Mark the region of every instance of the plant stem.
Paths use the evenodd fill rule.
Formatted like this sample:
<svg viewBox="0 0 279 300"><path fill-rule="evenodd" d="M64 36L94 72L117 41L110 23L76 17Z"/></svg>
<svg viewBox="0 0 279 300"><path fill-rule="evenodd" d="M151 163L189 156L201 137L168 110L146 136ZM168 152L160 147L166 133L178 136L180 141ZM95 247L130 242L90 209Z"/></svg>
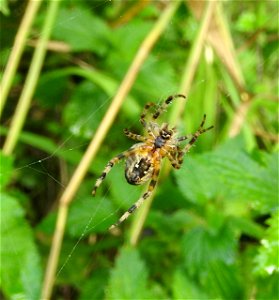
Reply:
<svg viewBox="0 0 279 300"><path fill-rule="evenodd" d="M47 43L51 33L52 27L54 23L56 16L60 0L56 0L54 1L50 1L48 11L47 10L46 20L43 27L40 39L38 40L38 44L35 50L29 71L27 75L26 81L24 86L14 115L12 120L11 127L3 148L3 152L8 155L12 153L16 144L18 140L19 135L24 123L31 101L39 76L43 63L47 48Z"/></svg>
<svg viewBox="0 0 279 300"><path fill-rule="evenodd" d="M190 54L185 66L179 90L179 93L183 94L187 96L189 93L196 71L204 45L204 41L206 40L207 34L210 24L215 8L217 1L209 1L205 9L205 12L203 16L199 30L190 51ZM181 117L183 113L187 98L176 102L171 113L169 120L170 124L175 124Z"/></svg>
<svg viewBox="0 0 279 300"><path fill-rule="evenodd" d="M216 5L216 1L209 1L209 2L205 11L199 31L193 45L191 49L189 58L187 61L185 69L180 86L179 93L188 95L190 87L194 77L202 50L211 19ZM137 213L133 221L131 228L130 237L129 241L131 245L135 246L137 243L145 221L147 217L152 202L154 198L155 192L151 196ZM170 124L176 124L182 115L186 100L180 99L175 105L170 116L169 121ZM163 163L160 177L158 182L169 173L170 166Z"/></svg>
<svg viewBox="0 0 279 300"><path fill-rule="evenodd" d="M12 48L7 65L3 74L2 80L0 86L0 117L4 106L10 89L12 84L17 67L23 51L27 36L28 36L31 25L42 1L43 0L38 0L36 1L30 0L27 5L25 13L19 27L19 29L16 35L13 47Z"/></svg>
<svg viewBox="0 0 279 300"><path fill-rule="evenodd" d="M157 40L168 23L175 10L180 2L178 1L173 1L168 6L163 13L150 32L143 41L134 59L121 84L97 131L86 151L80 163L76 169L70 181L60 199L59 209L53 241L46 272L42 293L42 298L45 300L49 299L50 297L54 282L55 274L57 267L58 259L61 248L67 216L67 211L66 207L70 204L78 189L90 165L114 120L124 100L132 86L143 63Z"/></svg>

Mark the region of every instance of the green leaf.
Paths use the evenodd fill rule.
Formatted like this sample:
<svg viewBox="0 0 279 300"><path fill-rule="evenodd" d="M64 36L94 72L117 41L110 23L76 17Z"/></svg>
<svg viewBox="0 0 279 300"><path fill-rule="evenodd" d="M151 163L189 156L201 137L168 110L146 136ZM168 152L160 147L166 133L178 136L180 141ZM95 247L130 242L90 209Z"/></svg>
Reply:
<svg viewBox="0 0 279 300"><path fill-rule="evenodd" d="M67 77L57 76L57 72L48 72L41 75L36 90L36 92L35 97L34 97L43 108L53 108L57 107L58 103L60 103L64 100L65 92L68 89L67 84Z"/></svg>
<svg viewBox="0 0 279 300"><path fill-rule="evenodd" d="M107 280L107 270L99 269L98 268L98 272L94 273L85 283L82 287L81 291L80 300L97 299L104 299L105 293L105 288Z"/></svg>
<svg viewBox="0 0 279 300"><path fill-rule="evenodd" d="M264 235L264 228L255 222L246 218L242 217L234 217L234 216L229 219L229 221L230 223L234 229L238 229L240 232L252 237L259 239L263 237Z"/></svg>
<svg viewBox="0 0 279 300"><path fill-rule="evenodd" d="M243 293L244 295L242 284L239 277L239 271L235 265L228 265L221 261L216 260L210 262L209 270L207 275L203 279L203 286L210 296L210 299L214 298L229 299L243 299Z"/></svg>
<svg viewBox="0 0 279 300"><path fill-rule="evenodd" d="M240 299L243 292L237 273L236 262L237 244L233 233L229 225L225 223L219 230L212 231L210 228L197 227L192 229L182 237L182 254L184 258L184 265L190 276L194 278L197 277L203 288L211 298L221 297L225 299Z"/></svg>
<svg viewBox="0 0 279 300"><path fill-rule="evenodd" d="M278 286L279 278L279 273L273 273L273 274L267 277L265 277L261 276L257 282L256 285L257 288L256 295L253 297L258 300L276 300L278 299L279 289L279 284ZM254 289L252 293L255 293Z"/></svg>
<svg viewBox="0 0 279 300"><path fill-rule="evenodd" d="M254 270L255 273L265 276L269 276L274 273L279 273L279 256L278 258L279 250L279 243L278 239L279 227L279 211L273 214L271 218L267 220L268 227L261 242L261 247L259 248L259 252L255 259L256 266Z"/></svg>
<svg viewBox="0 0 279 300"><path fill-rule="evenodd" d="M149 292L147 289L147 270L136 249L126 247L122 248L116 260L116 264L114 268L111 273L108 286L107 293L107 299L144 299L149 298Z"/></svg>
<svg viewBox="0 0 279 300"><path fill-rule="evenodd" d="M1 276L2 288L5 295L12 299L39 299L40 288L42 277L42 272L39 255L35 246L31 230L28 224L24 218L24 211L13 197L3 193L1 197Z"/></svg>
<svg viewBox="0 0 279 300"><path fill-rule="evenodd" d="M4 190L3 189L10 181L12 175L13 165L13 159L9 156L4 155L1 150L0 153L0 160L1 164L0 177L0 190Z"/></svg>
<svg viewBox="0 0 279 300"><path fill-rule="evenodd" d="M226 264L230 265L234 263L236 258L236 241L232 231L228 225L224 224L218 231L213 233L202 227L196 227L192 229L188 232L182 237L182 251L185 265L191 275L206 273L208 272L210 262L216 260L221 261Z"/></svg>
<svg viewBox="0 0 279 300"><path fill-rule="evenodd" d="M125 71L128 69L130 63L144 38L150 29L152 24L146 20L144 21L138 21L134 23L132 22L127 26L122 26L114 30L112 35L110 36L111 42L113 46L114 51L110 51L108 57L106 60L107 67L115 74L119 76L123 76Z"/></svg>
<svg viewBox="0 0 279 300"><path fill-rule="evenodd" d="M104 55L104 53L108 50L109 44L109 36L110 32L109 28L103 20L94 15L90 13L90 10L81 7L76 6L75 9L69 8L64 8L60 9L57 19L56 23L53 30L53 37L57 39L62 40L69 44L71 46L71 50L75 51L79 51L86 50L93 51L100 55Z"/></svg>
<svg viewBox="0 0 279 300"><path fill-rule="evenodd" d="M84 234L87 235L93 232L100 232L105 231L116 221L115 210L110 202L107 198L103 197L99 197L87 196L88 197L79 198L75 200L71 206L68 219L67 226L67 231L71 236L75 237L79 237Z"/></svg>
<svg viewBox="0 0 279 300"><path fill-rule="evenodd" d="M0 0L0 10L4 15L8 16L10 13L10 11L8 5L8 1L6 0Z"/></svg>
<svg viewBox="0 0 279 300"><path fill-rule="evenodd" d="M102 118L106 108L108 104L108 98L104 95L102 91L97 88L93 83L89 81L85 81L80 84L76 89L68 104L65 107L63 113L63 118L66 125L68 126L71 133L77 136L81 136L87 139L91 139L94 134L95 129L97 128Z"/></svg>
<svg viewBox="0 0 279 300"><path fill-rule="evenodd" d="M183 271L178 269L175 273L174 275L172 287L173 298L171 299L176 299L178 300L183 299L187 300L198 299L209 299L209 297L202 291L200 287L198 287L196 283L189 278L188 277Z"/></svg>
<svg viewBox="0 0 279 300"><path fill-rule="evenodd" d="M266 154L266 164L263 165L254 160L251 156L236 145L235 141L231 141L213 152L194 156L196 157L186 157L184 165L180 171L175 173L177 177L179 187L185 196L191 201L201 205L211 199L232 200L244 201L262 213L266 213L272 211L278 207L277 197L278 191L278 163L277 154Z"/></svg>

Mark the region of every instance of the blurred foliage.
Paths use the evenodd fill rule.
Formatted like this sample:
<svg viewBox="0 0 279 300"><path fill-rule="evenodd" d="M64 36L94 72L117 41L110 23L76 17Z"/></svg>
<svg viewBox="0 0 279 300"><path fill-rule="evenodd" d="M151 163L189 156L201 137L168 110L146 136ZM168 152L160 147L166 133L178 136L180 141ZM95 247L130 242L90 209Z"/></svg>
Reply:
<svg viewBox="0 0 279 300"><path fill-rule="evenodd" d="M122 163L115 167L101 186L96 198L91 198L91 190L96 179L109 159L133 145L121 132L127 127L140 133L142 129L138 120L142 108L147 101L159 102L177 91L183 69L199 24L185 4L180 6L173 19L144 64L130 93L70 208L68 221L60 259L53 299L263 299L278 300L279 247L278 242L278 156L277 152L278 68L278 2L264 1L235 3L231 1L222 3L248 90L253 97L243 128L236 138L228 138L232 121L241 102L238 91L222 63L208 48L201 57L180 129L192 133L198 126L204 112L208 117L207 124L214 124L215 129L200 138L195 147L184 159L183 167L178 171L172 171L157 190L156 196L137 247L128 246L128 237L124 232L129 229L132 217L123 224L119 235L113 236L106 230L130 205L136 201L145 187L129 186L125 181ZM53 45L47 55L30 112L13 157L1 156L1 289L4 299L38 299L55 225L57 201L95 132L140 44L160 14L164 3L159 1L141 6L131 1L71 1L62 2L52 35ZM21 90L39 31L45 17L46 2L37 17L2 118L1 135L5 137ZM1 70L3 70L23 11L23 4L16 6L20 1L1 1L1 26L4 30L1 36ZM212 53L212 59L208 60L208 53Z"/></svg>

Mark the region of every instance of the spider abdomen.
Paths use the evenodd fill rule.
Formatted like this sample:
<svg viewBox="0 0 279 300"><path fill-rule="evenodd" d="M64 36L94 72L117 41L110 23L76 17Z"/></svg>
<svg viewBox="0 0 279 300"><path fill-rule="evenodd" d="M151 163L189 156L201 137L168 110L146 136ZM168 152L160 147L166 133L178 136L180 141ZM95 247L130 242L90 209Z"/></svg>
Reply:
<svg viewBox="0 0 279 300"><path fill-rule="evenodd" d="M127 158L126 162L125 175L127 182L133 185L138 185L142 184L151 178L151 177L153 173L153 167L152 160L149 154L147 152L145 155L141 155L135 154Z"/></svg>

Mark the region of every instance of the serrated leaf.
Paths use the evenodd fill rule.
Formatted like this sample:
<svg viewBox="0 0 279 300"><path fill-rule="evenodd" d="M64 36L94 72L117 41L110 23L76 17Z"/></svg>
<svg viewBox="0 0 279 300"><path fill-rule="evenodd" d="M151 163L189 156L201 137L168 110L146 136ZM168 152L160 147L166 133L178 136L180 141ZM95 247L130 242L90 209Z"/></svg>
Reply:
<svg viewBox="0 0 279 300"><path fill-rule="evenodd" d="M260 275L269 276L274 273L279 273L279 243L278 239L279 231L279 211L275 212L269 220L268 218L267 224L270 226L266 230L264 237L261 241L261 247L259 248L259 252L255 259L256 266L254 270L255 273Z"/></svg>
<svg viewBox="0 0 279 300"><path fill-rule="evenodd" d="M34 243L32 233L24 217L24 211L13 197L3 193L1 196L1 274L2 288L4 292L9 298L38 299L39 297L42 274L39 255Z"/></svg>
<svg viewBox="0 0 279 300"><path fill-rule="evenodd" d="M185 234L182 238L182 251L184 258L184 262L186 267L191 275L207 273L209 266L210 262L216 260L221 261L228 265L232 265L235 261L236 251L236 241L232 232L228 225L224 224L225 225L216 232L212 233L202 227L196 227L191 230Z"/></svg>
<svg viewBox="0 0 279 300"><path fill-rule="evenodd" d="M262 226L261 226L255 222L246 218L240 217L231 217L229 220L229 221L233 228L238 230L242 233L255 238L258 239L262 238L264 234L264 230Z"/></svg>
<svg viewBox="0 0 279 300"><path fill-rule="evenodd" d="M232 144L229 143L228 146L222 147L216 151L213 155L206 155L207 162L210 164L213 171L216 175L221 183L226 187L226 198L232 200L237 199L241 199L258 209L263 213L267 213L268 211L272 211L278 207L277 194L278 196L278 175L277 171L278 165L278 160L275 154L271 155L268 155L266 166L261 165L257 162L253 160L251 156L240 149L235 150L228 147Z"/></svg>
<svg viewBox="0 0 279 300"><path fill-rule="evenodd" d="M181 170L175 173L177 178L178 184L183 194L192 202L202 205L207 201L212 199L233 200L239 200L243 201L264 213L272 211L278 207L277 197L278 193L278 160L276 154L268 154L266 160L266 165L262 165L253 159L250 155L234 145L234 141L231 141L213 152L185 158L185 162Z"/></svg>
<svg viewBox="0 0 279 300"><path fill-rule="evenodd" d="M181 228L187 228L195 226L197 222L197 218L188 211L181 209L170 214L165 214L159 211L155 210L151 210L149 214L146 222L146 226L151 228L155 230L160 237L160 239L164 239L168 244L172 235L176 238L178 233L180 234Z"/></svg>
<svg viewBox="0 0 279 300"><path fill-rule="evenodd" d="M178 185L181 191L186 197L190 201L202 205L207 201L215 198L219 194L224 193L222 188L223 186L219 184L219 179L215 176L213 172L204 160L202 155L198 156L193 157L186 157L184 164L180 170L175 173L177 179Z"/></svg>
<svg viewBox="0 0 279 300"><path fill-rule="evenodd" d="M184 259L184 265L191 277L197 277L204 289L211 298L220 297L226 299L239 299L242 294L242 288L239 280L237 276L237 270L235 266L236 262L237 246L237 242L233 232L228 223L224 223L221 227L217 226L213 232L211 228L203 227L195 227L184 235L182 239L182 252Z"/></svg>
<svg viewBox="0 0 279 300"><path fill-rule="evenodd" d="M149 292L147 289L147 270L136 249L126 247L122 248L116 260L115 266L111 273L108 286L107 293L107 299L145 299L150 297Z"/></svg>
<svg viewBox="0 0 279 300"><path fill-rule="evenodd" d="M9 156L4 155L1 150L0 155L1 168L0 171L0 190L2 190L9 182L11 178L12 172L13 163L13 159Z"/></svg>

